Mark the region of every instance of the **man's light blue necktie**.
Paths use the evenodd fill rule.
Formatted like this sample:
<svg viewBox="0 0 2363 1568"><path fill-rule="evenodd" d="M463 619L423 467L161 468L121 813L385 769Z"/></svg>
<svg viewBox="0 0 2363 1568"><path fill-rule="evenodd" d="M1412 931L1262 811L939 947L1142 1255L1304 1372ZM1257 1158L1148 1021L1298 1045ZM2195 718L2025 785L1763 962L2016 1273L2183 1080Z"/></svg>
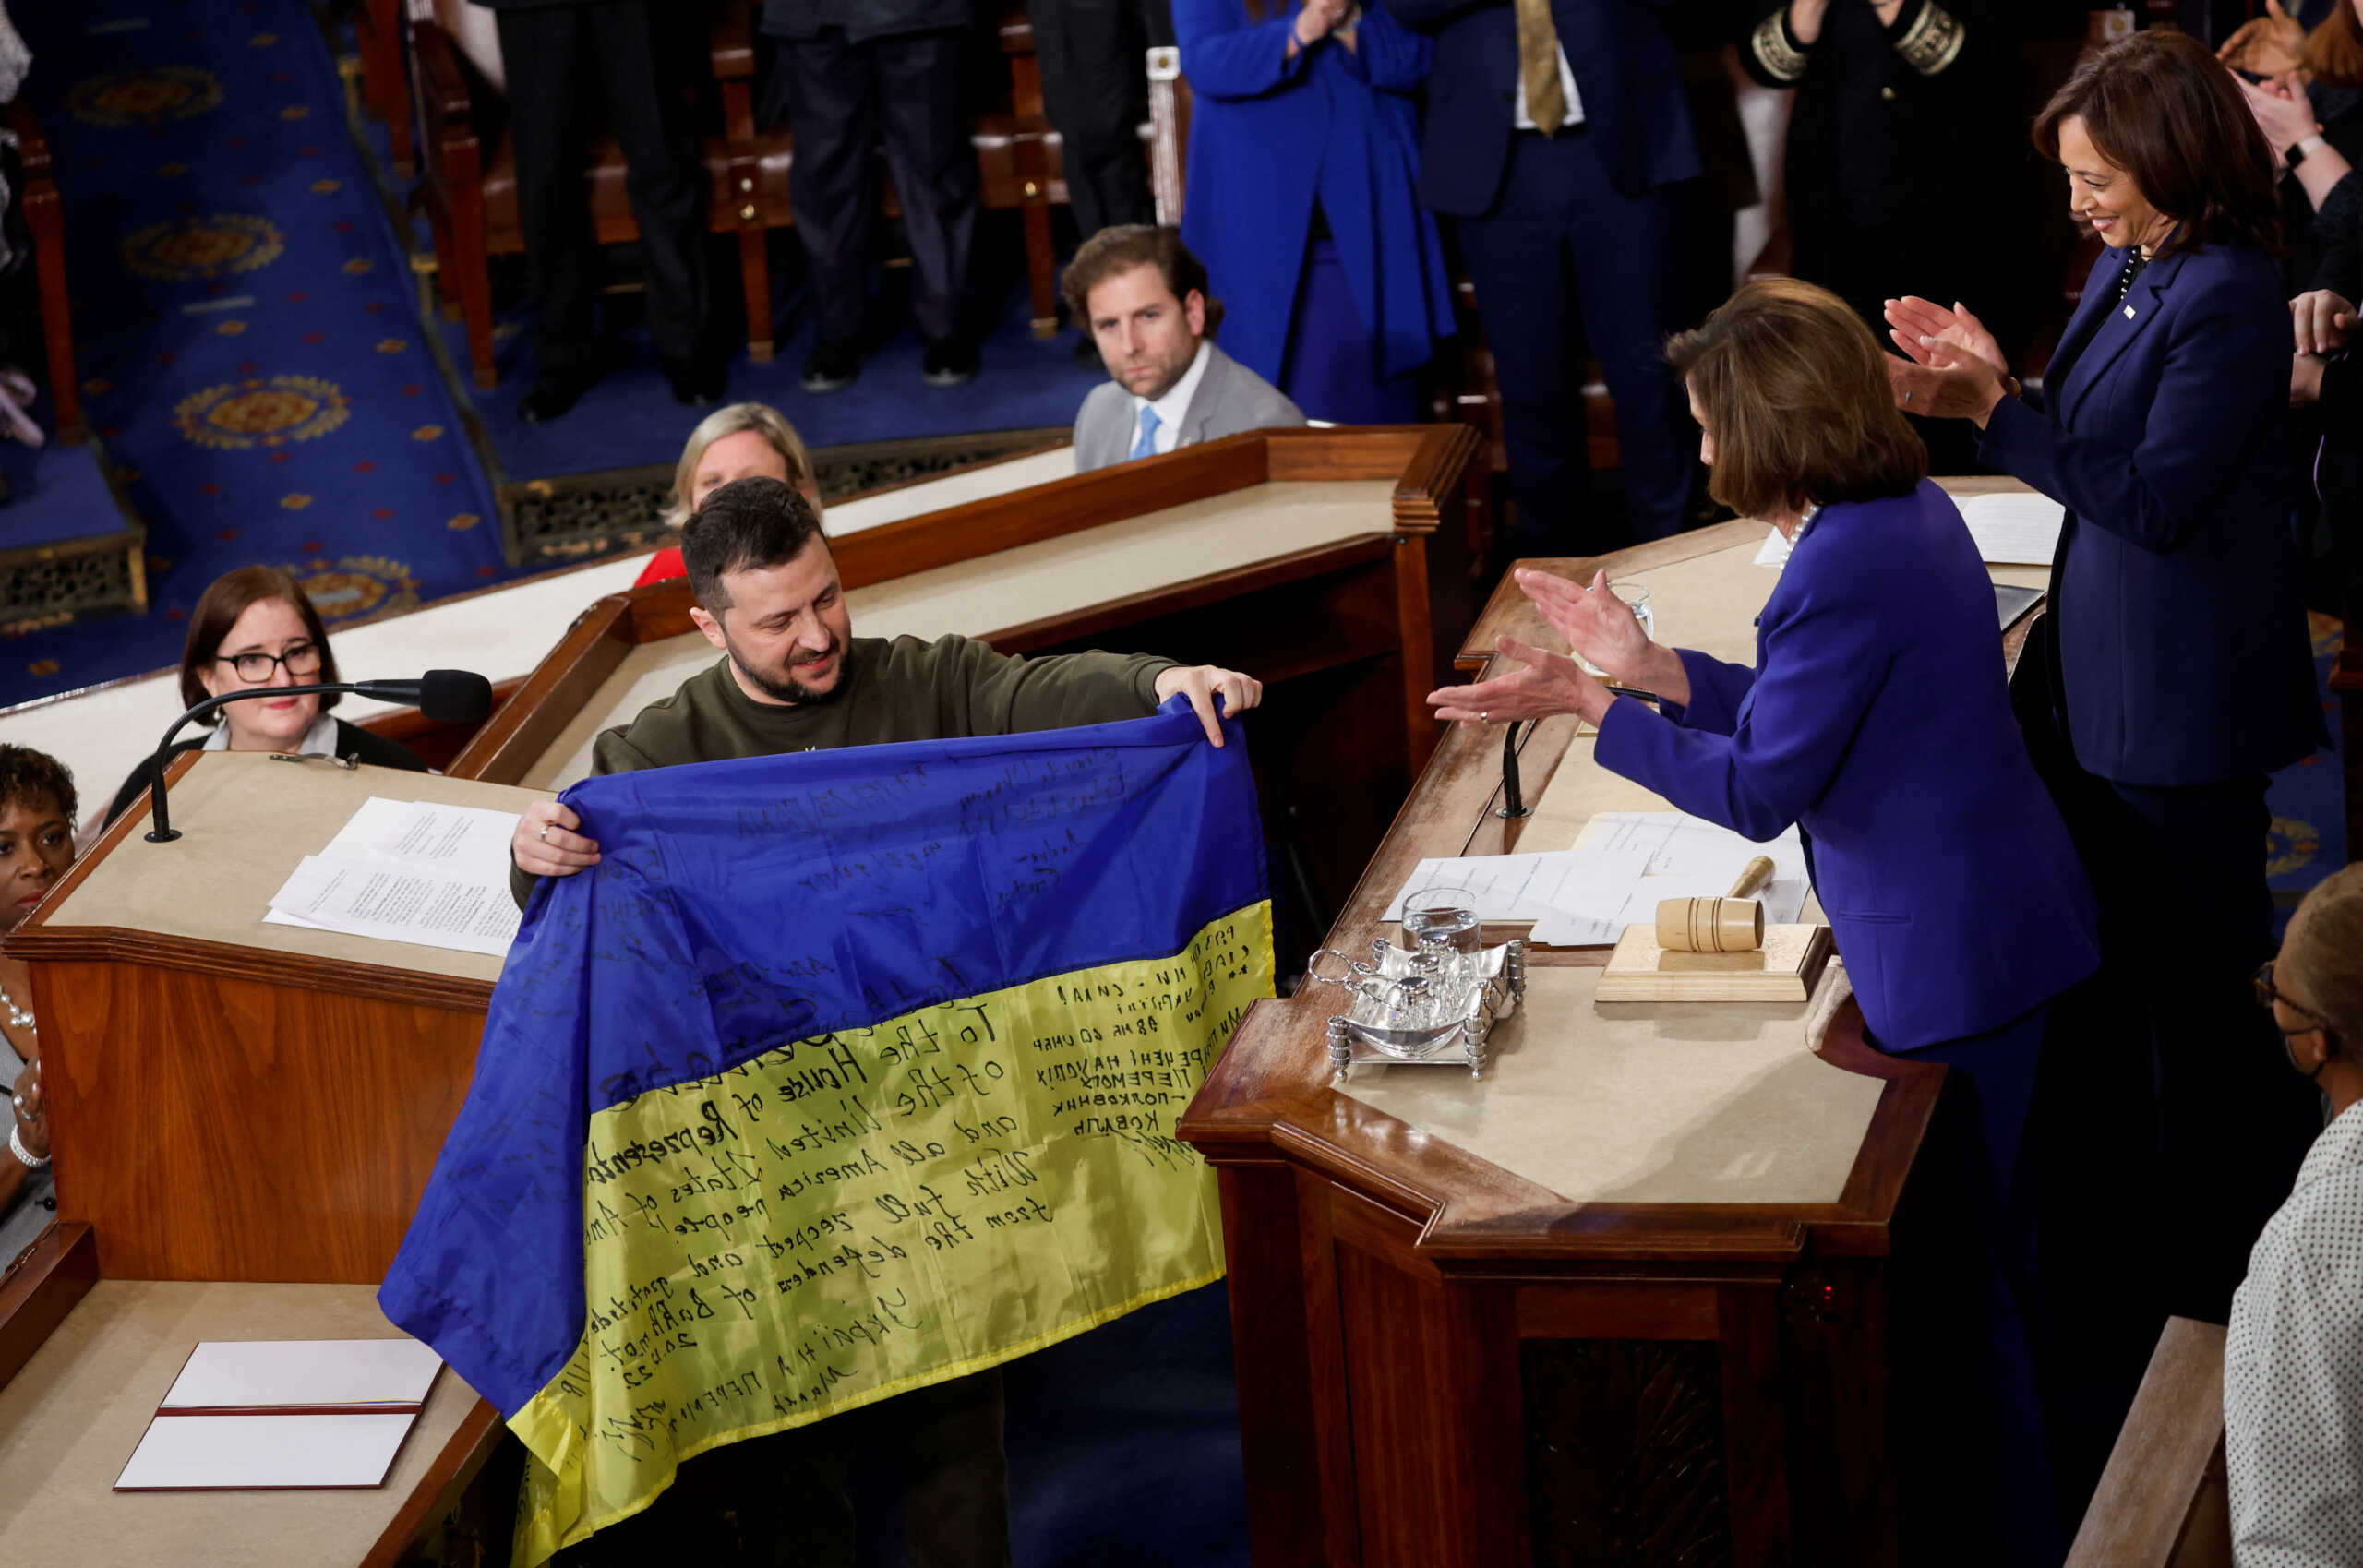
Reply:
<svg viewBox="0 0 2363 1568"><path fill-rule="evenodd" d="M1138 437L1130 455L1134 460L1157 455L1155 437L1160 422L1153 405L1146 404L1141 407Z"/></svg>

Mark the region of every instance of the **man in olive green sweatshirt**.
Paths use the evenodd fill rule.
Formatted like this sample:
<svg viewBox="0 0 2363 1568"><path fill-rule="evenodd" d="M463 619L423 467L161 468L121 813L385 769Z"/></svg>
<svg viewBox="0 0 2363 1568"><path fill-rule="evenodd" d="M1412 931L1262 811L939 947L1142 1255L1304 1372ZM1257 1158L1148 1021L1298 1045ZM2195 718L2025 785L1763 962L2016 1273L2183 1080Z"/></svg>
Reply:
<svg viewBox="0 0 2363 1568"><path fill-rule="evenodd" d="M1262 685L1245 675L1211 666L1182 666L1157 656L1089 652L1029 659L1002 655L965 637L855 639L834 558L812 506L792 485L750 477L715 489L683 529L682 548L695 599L690 617L723 657L625 725L600 733L593 749L594 774L822 748L1053 729L1144 717L1176 693L1187 696L1215 746L1223 745L1219 718L1257 705ZM570 875L598 862L599 850L569 806L546 800L528 808L512 837L512 888L522 906L538 877Z"/></svg>
<svg viewBox="0 0 2363 1568"><path fill-rule="evenodd" d="M683 528L682 549L696 602L691 619L724 657L594 744L593 772L601 773L829 748L1050 729L1144 717L1174 694L1187 696L1214 746L1223 745L1218 717L1257 705L1261 684L1240 673L1146 656L1091 652L1029 659L1004 656L963 637L855 639L833 556L811 504L791 485L755 476L717 488ZM719 1492L740 1515L764 1501L792 1526L804 1562L851 1564L853 1520L843 1485L850 1447L865 1430L900 1449L906 1473L906 1528L914 1562L977 1568L1007 1564L1007 1499L1000 1376L997 1369L900 1394L882 1405L692 1464L704 1493ZM529 807L512 838L512 888L522 907L538 877L571 875L599 861L599 849L571 808L553 799ZM683 1525L672 1515L697 1503L678 1498L646 1516L652 1539Z"/></svg>

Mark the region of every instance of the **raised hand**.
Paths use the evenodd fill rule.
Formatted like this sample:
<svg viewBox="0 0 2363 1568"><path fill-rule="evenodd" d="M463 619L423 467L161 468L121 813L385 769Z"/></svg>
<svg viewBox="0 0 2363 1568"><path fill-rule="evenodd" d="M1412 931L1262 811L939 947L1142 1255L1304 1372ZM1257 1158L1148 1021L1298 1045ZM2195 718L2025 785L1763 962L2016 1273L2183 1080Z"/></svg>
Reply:
<svg viewBox="0 0 2363 1568"><path fill-rule="evenodd" d="M1930 365L1936 344L1947 344L1990 365L1997 378L2009 377L2006 357L1994 335L1962 305L1958 303L1949 309L1915 295L1886 301L1884 314L1890 327L1890 338L1916 365Z"/></svg>
<svg viewBox="0 0 2363 1568"><path fill-rule="evenodd" d="M2287 15L2277 0L2266 0L2266 15L2245 22L2229 36L2219 50L2219 59L2229 67L2276 77L2300 66L2306 32L2301 23Z"/></svg>
<svg viewBox="0 0 2363 1568"><path fill-rule="evenodd" d="M1548 572L1520 568L1515 574L1519 587L1543 617L1580 656L1622 683L1639 685L1646 680L1656 648L1629 606L1612 592L1605 571L1597 572L1589 587Z"/></svg>
<svg viewBox="0 0 2363 1568"><path fill-rule="evenodd" d="M1898 407L1910 413L1934 418L1968 418L1981 425L2008 390L1993 365L1940 340L1929 344L1925 362L1917 363L1889 358L1887 363Z"/></svg>

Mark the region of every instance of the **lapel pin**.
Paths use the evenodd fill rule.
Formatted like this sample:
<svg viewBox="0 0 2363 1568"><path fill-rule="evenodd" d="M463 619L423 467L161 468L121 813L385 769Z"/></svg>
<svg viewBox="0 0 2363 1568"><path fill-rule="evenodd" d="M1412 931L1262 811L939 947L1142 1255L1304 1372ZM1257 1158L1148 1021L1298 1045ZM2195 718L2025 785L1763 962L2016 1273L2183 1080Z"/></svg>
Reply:
<svg viewBox="0 0 2363 1568"><path fill-rule="evenodd" d="M2136 313L2135 309L2130 304L2124 305L2124 316L2129 320L2135 318Z"/></svg>

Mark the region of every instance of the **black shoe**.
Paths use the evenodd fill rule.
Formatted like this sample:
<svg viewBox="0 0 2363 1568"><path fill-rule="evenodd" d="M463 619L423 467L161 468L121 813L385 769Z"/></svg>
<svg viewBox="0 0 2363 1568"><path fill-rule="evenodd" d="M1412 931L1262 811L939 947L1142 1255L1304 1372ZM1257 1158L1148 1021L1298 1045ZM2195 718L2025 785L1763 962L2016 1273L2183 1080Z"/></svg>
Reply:
<svg viewBox="0 0 2363 1568"><path fill-rule="evenodd" d="M851 340L824 340L818 341L801 370L801 387L807 393L824 394L844 389L857 380L860 368L860 356L857 343Z"/></svg>
<svg viewBox="0 0 2363 1568"><path fill-rule="evenodd" d="M518 404L518 416L522 423L535 425L558 419L569 412L597 379L595 373L540 377Z"/></svg>
<svg viewBox="0 0 2363 1568"><path fill-rule="evenodd" d="M978 373L979 356L976 344L966 337L955 336L933 341L928 344L923 361L923 379L927 385L937 387L954 387L972 381Z"/></svg>
<svg viewBox="0 0 2363 1568"><path fill-rule="evenodd" d="M1095 337L1087 330L1079 338L1074 352L1074 364L1079 369L1104 374L1107 367L1098 349Z"/></svg>
<svg viewBox="0 0 2363 1568"><path fill-rule="evenodd" d="M724 369L719 362L702 357L685 361L666 361L664 372L677 401L689 406L713 405L721 402L726 385Z"/></svg>

